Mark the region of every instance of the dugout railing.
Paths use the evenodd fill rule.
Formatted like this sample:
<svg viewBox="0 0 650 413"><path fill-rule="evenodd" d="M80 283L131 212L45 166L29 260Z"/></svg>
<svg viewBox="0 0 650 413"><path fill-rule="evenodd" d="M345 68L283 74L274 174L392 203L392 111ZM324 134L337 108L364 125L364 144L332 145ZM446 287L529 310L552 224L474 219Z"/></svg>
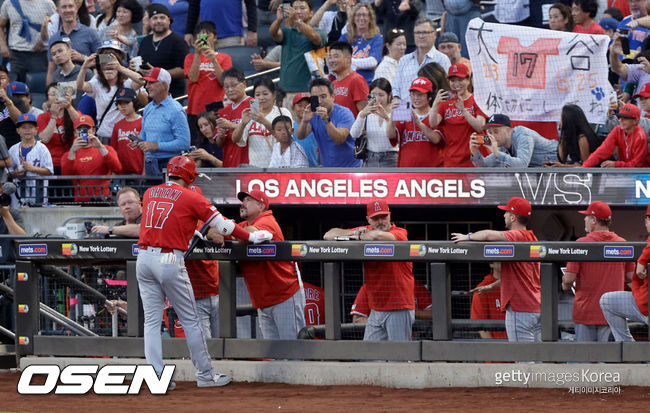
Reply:
<svg viewBox="0 0 650 413"><path fill-rule="evenodd" d="M213 358L240 359L263 358L286 359L339 360L444 361L489 361L604 362L637 362L650 360L650 345L646 342L624 343L590 343L558 342L557 303L560 277L559 264L568 261L631 261L637 259L646 242L594 243L556 242L486 243L472 242L457 244L442 241L424 242L295 241L256 245L228 243L223 247L210 243L200 243L192 255L192 259L216 259L220 261L220 339L208 339L208 348ZM17 355L143 357L143 315L135 272L135 261L139 249L135 240L67 240L33 239L16 242L16 275L14 281L14 294ZM447 266L453 262L541 261L542 343L513 343L477 340L452 340L450 275ZM368 342L353 340L341 340L341 289L342 262L365 261L424 261L430 266L432 303L432 340L404 342ZM243 260L284 260L321 262L325 300L325 340L265 340L236 338L236 271L234 262ZM81 264L100 265L126 262L127 298L129 303L127 337L83 337L39 335L39 284L44 265ZM188 356L185 339L163 339L164 356L174 358ZM481 320L471 320L473 326L482 326Z"/></svg>

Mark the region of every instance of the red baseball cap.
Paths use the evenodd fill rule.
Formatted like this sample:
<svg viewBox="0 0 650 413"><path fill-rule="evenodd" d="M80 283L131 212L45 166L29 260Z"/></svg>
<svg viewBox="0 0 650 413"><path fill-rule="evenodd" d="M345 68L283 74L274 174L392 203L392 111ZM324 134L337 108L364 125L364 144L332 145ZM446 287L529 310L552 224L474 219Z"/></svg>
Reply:
<svg viewBox="0 0 650 413"><path fill-rule="evenodd" d="M86 115L80 115L74 120L73 124L73 128L76 129L81 126L95 127L95 124L93 120L91 116Z"/></svg>
<svg viewBox="0 0 650 413"><path fill-rule="evenodd" d="M519 197L512 197L505 206L499 204L498 208L502 210L511 212L516 215L525 217L530 216L532 212L532 208L530 203L526 199Z"/></svg>
<svg viewBox="0 0 650 413"><path fill-rule="evenodd" d="M650 215L650 204L647 206L646 215Z"/></svg>
<svg viewBox="0 0 650 413"><path fill-rule="evenodd" d="M244 192L245 191L239 192L237 196L240 201L243 201L245 197L249 196L254 199L263 204L267 210L269 207L269 202L268 198L265 194L265 193L259 190L252 190L254 191Z"/></svg>
<svg viewBox="0 0 650 413"><path fill-rule="evenodd" d="M619 112L616 116L620 118L622 117L635 119L638 121L640 118L640 110L637 106L630 103L627 104L626 104L621 108L620 108Z"/></svg>
<svg viewBox="0 0 650 413"><path fill-rule="evenodd" d="M292 106L304 99L310 99L310 94L303 92L299 93L297 93L294 97L292 102Z"/></svg>
<svg viewBox="0 0 650 413"><path fill-rule="evenodd" d="M634 97L635 99L639 97L650 97L650 83L645 83L643 85L638 93L634 95Z"/></svg>
<svg viewBox="0 0 650 413"><path fill-rule="evenodd" d="M382 215L391 214L387 203L385 200L375 200L367 204L367 217L371 218L378 215Z"/></svg>
<svg viewBox="0 0 650 413"><path fill-rule="evenodd" d="M458 63L451 65L448 71L448 78L457 77L462 78L466 78L470 77L470 75L469 70L465 64Z"/></svg>
<svg viewBox="0 0 650 413"><path fill-rule="evenodd" d="M171 77L170 73L166 70L162 68L158 67L154 67L150 72L149 76L143 77L143 79L149 82L162 82L170 85L171 81Z"/></svg>
<svg viewBox="0 0 650 413"><path fill-rule="evenodd" d="M433 85L431 81L427 78L425 77L417 77L412 83L409 89L409 91L415 90L422 93L432 92L433 90Z"/></svg>
<svg viewBox="0 0 650 413"><path fill-rule="evenodd" d="M586 215L594 216L600 219L607 220L611 219L611 210L609 206L605 203L601 201L593 201L586 210L578 211L580 213Z"/></svg>

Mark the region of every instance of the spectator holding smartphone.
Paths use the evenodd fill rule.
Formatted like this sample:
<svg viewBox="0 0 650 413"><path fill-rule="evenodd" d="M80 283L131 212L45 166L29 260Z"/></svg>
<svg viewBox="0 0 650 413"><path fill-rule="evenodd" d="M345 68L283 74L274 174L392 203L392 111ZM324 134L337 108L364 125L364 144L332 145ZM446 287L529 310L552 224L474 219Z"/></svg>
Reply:
<svg viewBox="0 0 650 413"><path fill-rule="evenodd" d="M546 139L533 130L522 126L512 127L509 117L503 114L494 114L488 119L487 124L482 128L487 131L486 135L471 134L469 145L473 164L478 167L540 167L546 162L556 162L558 141ZM479 149L482 145L489 148L491 152L488 156L483 156Z"/></svg>
<svg viewBox="0 0 650 413"><path fill-rule="evenodd" d="M95 124L91 117L82 114L74 121L75 139L69 151L64 154L61 159L63 175L108 175L112 173L118 173L123 168L113 147L103 145L95 133ZM110 180L84 179L75 182L75 202L87 202L92 200L105 202L111 197L110 188Z"/></svg>
<svg viewBox="0 0 650 413"><path fill-rule="evenodd" d="M217 30L215 24L209 20L198 23L194 32L196 39L194 46L194 53L186 54L184 64L184 72L188 82L188 101L187 112L190 129L192 145L198 145L200 138L197 128L197 116L206 109L206 104L216 101L222 101L224 97L224 91L221 79L224 71L232 67L232 59L228 54L215 52L215 44L217 40Z"/></svg>
<svg viewBox="0 0 650 413"><path fill-rule="evenodd" d="M443 153L443 167L473 167L468 144L471 134L475 132L481 132L487 117L476 103L473 95L469 90L471 83L471 76L467 67L461 63L456 63L451 66L448 72L448 77L452 90L446 91L442 89L438 90L429 116L429 123L433 128L438 127L445 140L445 147Z"/></svg>
<svg viewBox="0 0 650 413"><path fill-rule="evenodd" d="M392 97L392 89L389 81L384 78L374 79L370 86L370 93L368 96L368 105L360 111L350 131L351 138L358 139L365 130L368 141L368 149L367 158L364 163L364 167L397 167L399 149L391 144L386 131L386 125L390 120L390 105Z"/></svg>
<svg viewBox="0 0 650 413"><path fill-rule="evenodd" d="M217 120L218 115L211 111L204 111L199 114L197 121L197 127L200 133L199 139L197 142L198 146L192 151L187 155L196 162L197 167L223 167L222 157L224 153L220 145L219 147Z"/></svg>
<svg viewBox="0 0 650 413"><path fill-rule="evenodd" d="M392 104L392 111L386 126L386 133L392 145L399 145L398 167L439 167L443 164L442 151L444 145L440 133L433 130L429 127L429 113L433 99L433 83L425 77L418 77L412 83L409 90L409 95L413 110L409 110L409 104L404 100L394 100Z"/></svg>
<svg viewBox="0 0 650 413"><path fill-rule="evenodd" d="M137 112L137 94L132 88L122 88L118 90L115 98L118 110L124 118L117 122L114 126L110 142L110 146L115 149L122 165L121 174L143 174L144 170L144 153L137 145L140 140L140 132L142 128L142 117Z"/></svg>
<svg viewBox="0 0 650 413"><path fill-rule="evenodd" d="M255 99L251 103L249 108L243 110L242 115L242 120L233 131L232 135L232 139L234 143L241 147L248 146L248 154L250 166L265 168L269 166L273 149L273 145L277 142L271 133L273 119L281 115L292 118L290 111L275 105L276 92L276 87L272 80L268 77L263 77L256 79L253 90Z"/></svg>

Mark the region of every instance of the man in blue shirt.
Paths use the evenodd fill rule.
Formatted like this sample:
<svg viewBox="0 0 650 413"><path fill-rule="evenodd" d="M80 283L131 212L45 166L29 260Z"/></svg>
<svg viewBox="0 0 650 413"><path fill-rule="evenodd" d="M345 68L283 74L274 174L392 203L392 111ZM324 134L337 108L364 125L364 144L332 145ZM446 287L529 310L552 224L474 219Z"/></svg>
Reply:
<svg viewBox="0 0 650 413"><path fill-rule="evenodd" d="M318 144L322 167L361 167L362 161L354 157L354 140L349 133L355 118L349 109L334 103L334 92L332 83L328 79L317 78L310 81L309 88L312 97L318 97L319 105L313 113L310 106L306 107L301 115L302 120L296 132L296 137L304 140L312 131Z"/></svg>
<svg viewBox="0 0 650 413"><path fill-rule="evenodd" d="M161 176L164 169L171 158L189 149L190 143L190 132L185 113L182 106L169 95L169 86L171 82L171 76L169 72L156 66L144 80L148 81L146 87L151 101L144 109L140 136L143 141L138 144L139 148L145 152L145 175L150 176Z"/></svg>
<svg viewBox="0 0 650 413"><path fill-rule="evenodd" d="M86 57L91 55L101 46L101 42L96 31L80 23L78 17L77 8L74 0L59 0L58 5L58 12L61 17L59 28L55 34L50 37L49 42L49 47L65 38L69 39L69 44L71 48L71 53L72 61L83 63ZM53 74L56 69L56 65L52 60L51 54L49 56L47 80L48 84L53 81Z"/></svg>
<svg viewBox="0 0 650 413"><path fill-rule="evenodd" d="M477 134L472 134L470 141L471 160L476 167L540 167L547 162L555 162L557 158L557 151L558 141L544 138L536 132L523 126L512 127L508 116L501 114L494 114L488 120L486 126L488 140L480 143ZM484 158L479 150L480 145L485 145L491 149L492 153Z"/></svg>
<svg viewBox="0 0 650 413"><path fill-rule="evenodd" d="M640 52L645 39L648 35L648 29L638 25L637 20L648 15L646 7L646 0L629 0L628 3L631 15L624 18L618 25L618 31L622 33L628 32L629 46L631 53Z"/></svg>

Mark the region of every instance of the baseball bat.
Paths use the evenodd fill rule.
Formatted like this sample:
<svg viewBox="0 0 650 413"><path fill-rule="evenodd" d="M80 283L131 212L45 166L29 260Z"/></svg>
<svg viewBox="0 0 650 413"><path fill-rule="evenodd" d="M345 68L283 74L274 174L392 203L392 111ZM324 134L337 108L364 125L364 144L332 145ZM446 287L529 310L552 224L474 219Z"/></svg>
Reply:
<svg viewBox="0 0 650 413"><path fill-rule="evenodd" d="M200 238L195 235L194 235L189 245L188 249L185 253L184 255L184 259L187 259L188 257L199 241ZM207 224L203 224L203 225L199 231L204 237L207 233L209 229L209 225Z"/></svg>

